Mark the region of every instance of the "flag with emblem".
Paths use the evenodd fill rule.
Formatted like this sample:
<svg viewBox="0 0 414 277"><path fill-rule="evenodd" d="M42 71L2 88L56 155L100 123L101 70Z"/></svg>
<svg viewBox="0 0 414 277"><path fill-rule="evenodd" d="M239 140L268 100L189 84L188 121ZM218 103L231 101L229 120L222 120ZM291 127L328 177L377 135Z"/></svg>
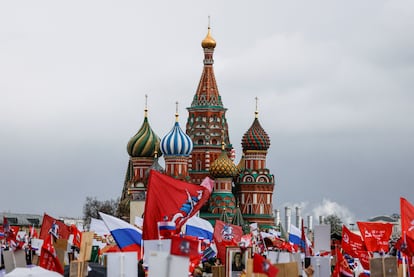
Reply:
<svg viewBox="0 0 414 277"><path fill-rule="evenodd" d="M48 236L48 234L52 234L55 238L64 239L68 239L71 233L71 231L70 226L67 225L63 222L45 213L44 212L40 233L39 238L45 240Z"/></svg>
<svg viewBox="0 0 414 277"><path fill-rule="evenodd" d="M217 255L224 263L226 260L226 246L237 246L240 241L243 234L243 231L241 227L233 224L226 223L220 220L216 220L214 228L214 232L213 237L218 251Z"/></svg>
<svg viewBox="0 0 414 277"><path fill-rule="evenodd" d="M342 238L341 245L344 252L354 257L358 256L357 255L357 251L366 251L366 248L361 236L351 231L344 225L343 224L342 231Z"/></svg>
<svg viewBox="0 0 414 277"><path fill-rule="evenodd" d="M274 277L278 275L279 270L276 266L272 265L272 263L260 254L256 253L253 258L253 273L258 273L265 274L269 277Z"/></svg>
<svg viewBox="0 0 414 277"><path fill-rule="evenodd" d="M173 221L176 225L176 230L180 230L187 220L200 210L203 205L208 201L212 190L214 181L207 177L203 181L200 185L193 184L170 177L154 170L151 170L149 175L147 197L145 204L144 220L143 225L143 240L153 240L158 239L158 222L167 221Z"/></svg>

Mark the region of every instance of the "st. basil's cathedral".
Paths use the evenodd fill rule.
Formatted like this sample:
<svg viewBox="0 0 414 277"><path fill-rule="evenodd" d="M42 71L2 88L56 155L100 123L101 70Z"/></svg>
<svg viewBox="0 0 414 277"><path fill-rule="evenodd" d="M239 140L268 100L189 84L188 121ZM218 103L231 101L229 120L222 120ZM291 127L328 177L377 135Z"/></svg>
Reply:
<svg viewBox="0 0 414 277"><path fill-rule="evenodd" d="M175 115L175 123L170 132L161 138L156 134L149 124L147 104L145 104L144 119L142 125L138 131L129 141L127 145L127 151L130 157L126 174L118 211L118 216L134 223L135 216L143 216L145 204L148 175L150 170L156 170L177 179L199 185L205 177L209 177L216 182L208 203L202 209L199 216L213 223L218 219L241 226L247 223L257 222L261 227L275 226L272 204L272 197L274 189L274 177L266 166L267 152L270 146L270 138L259 122L257 106L253 122L241 139L242 151L242 157L236 166L233 160L234 149L229 139L229 132L225 109L217 85L213 67L214 61L213 56L216 43L212 36L210 27L208 27L208 33L201 43L204 52L203 69L198 87L188 110L188 114L185 132L180 128L178 110ZM163 155L165 168L160 165L158 160Z"/></svg>

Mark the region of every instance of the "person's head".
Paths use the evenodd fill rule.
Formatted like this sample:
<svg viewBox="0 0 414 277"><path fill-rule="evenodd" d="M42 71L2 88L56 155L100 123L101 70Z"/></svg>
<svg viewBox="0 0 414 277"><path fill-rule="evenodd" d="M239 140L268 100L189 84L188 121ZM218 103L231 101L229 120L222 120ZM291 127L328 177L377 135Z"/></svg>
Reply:
<svg viewBox="0 0 414 277"><path fill-rule="evenodd" d="M238 253L235 253L234 258L236 262L240 262L242 257L242 256L240 252L236 252Z"/></svg>
<svg viewBox="0 0 414 277"><path fill-rule="evenodd" d="M196 277L201 277L203 273L202 269L200 267L196 267L193 272L193 276Z"/></svg>

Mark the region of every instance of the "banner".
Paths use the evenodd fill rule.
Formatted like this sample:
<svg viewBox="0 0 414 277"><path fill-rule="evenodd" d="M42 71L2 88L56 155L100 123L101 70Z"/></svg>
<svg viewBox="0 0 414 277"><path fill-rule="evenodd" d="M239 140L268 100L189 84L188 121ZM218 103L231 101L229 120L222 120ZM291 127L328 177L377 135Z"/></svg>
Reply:
<svg viewBox="0 0 414 277"><path fill-rule="evenodd" d="M389 251L389 242L392 232L393 224L389 223L373 222L357 222L359 228L367 250L373 252L385 252L385 253Z"/></svg>
<svg viewBox="0 0 414 277"><path fill-rule="evenodd" d="M178 180L153 170L151 170L149 175L147 197L145 205L143 232L143 240L149 240L158 239L158 222L167 221L171 221L175 222L177 231L179 231L185 222L197 212L208 201L213 187L214 181L206 177L200 185L197 185Z"/></svg>
<svg viewBox="0 0 414 277"><path fill-rule="evenodd" d="M55 238L65 239L67 240L71 234L71 230L70 226L67 225L61 221L52 217L45 213L44 214L40 232L39 238L45 240L48 236L48 234L52 234Z"/></svg>
<svg viewBox="0 0 414 277"><path fill-rule="evenodd" d="M345 225L343 225L342 230L342 240L341 245L344 252L352 256L353 257L357 257L357 252L360 251L366 251L366 248L361 236L358 235L349 230Z"/></svg>

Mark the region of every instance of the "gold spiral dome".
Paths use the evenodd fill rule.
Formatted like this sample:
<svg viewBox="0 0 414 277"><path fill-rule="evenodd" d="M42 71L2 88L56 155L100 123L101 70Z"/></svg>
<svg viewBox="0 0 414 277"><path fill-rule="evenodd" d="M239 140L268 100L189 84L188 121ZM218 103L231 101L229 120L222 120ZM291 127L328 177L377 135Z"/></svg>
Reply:
<svg viewBox="0 0 414 277"><path fill-rule="evenodd" d="M216 47L216 42L211 35L211 30L209 26L208 28L208 32L206 36L203 40L201 44L203 48L208 48L212 49Z"/></svg>

